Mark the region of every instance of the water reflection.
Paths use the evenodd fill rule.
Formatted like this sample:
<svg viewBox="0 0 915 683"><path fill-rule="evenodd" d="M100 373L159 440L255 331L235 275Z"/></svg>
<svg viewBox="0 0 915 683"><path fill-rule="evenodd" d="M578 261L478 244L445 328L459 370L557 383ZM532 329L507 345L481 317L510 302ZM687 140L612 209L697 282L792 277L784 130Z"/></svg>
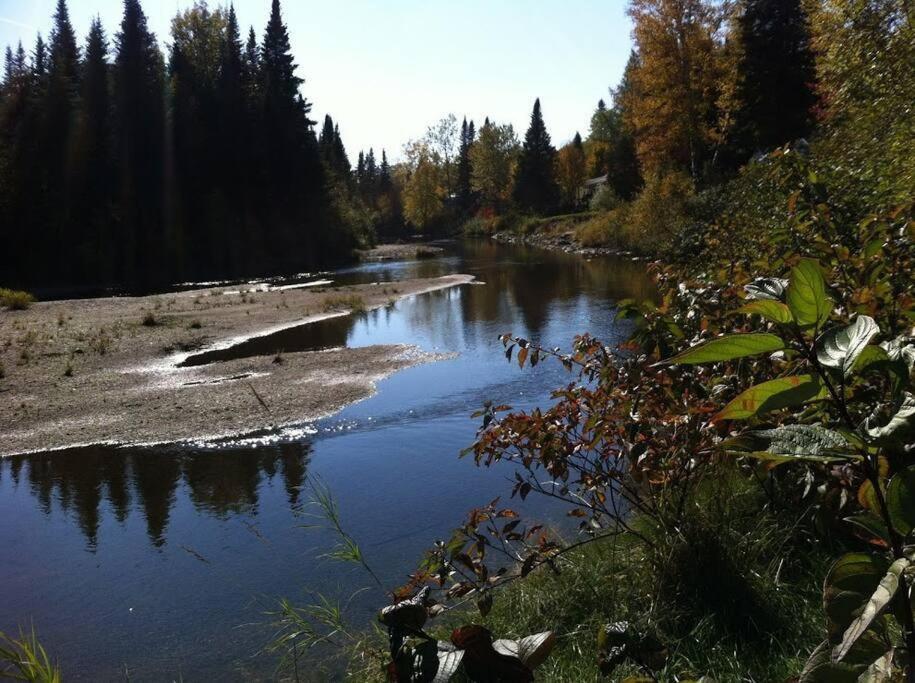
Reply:
<svg viewBox="0 0 915 683"><path fill-rule="evenodd" d="M469 323L516 319L532 337L538 338L549 320L554 306L574 301L586 302L595 297L617 300L624 298L646 299L653 296L654 288L641 263L615 258L597 258L586 260L578 256L525 247L507 246L488 241L475 240L449 245L454 253L442 259L368 265L342 272L335 280L336 285L363 284L409 278L431 278L458 272L473 274L484 286L463 287L455 290L440 290L419 296L408 305L399 307L409 319L410 329L427 337L448 325L457 331ZM207 351L188 357L181 366L195 366L247 357L316 350L353 345L354 329L358 326L373 328L392 314L392 306L363 313L340 316L250 339L228 348ZM441 304L460 297L460 320L442 317L452 309ZM378 344L382 340L367 340Z"/></svg>
<svg viewBox="0 0 915 683"><path fill-rule="evenodd" d="M264 624L261 596L313 600L313 592L348 598L364 585L362 575L321 558L339 540L325 530L302 530L309 495L301 490L307 474L319 477L332 490L345 528L360 545L386 586L399 585L434 539L449 533L467 510L506 493L508 472L479 469L456 455L473 440L478 421L468 417L486 398L522 409L547 405L552 389L569 380L559 363L542 363L533 372L505 362L497 335L509 331L553 345L567 346L574 335L588 330L611 343L626 336L626 325L613 319L616 300L651 297L652 287L641 264L615 259L592 259L482 242L450 245L450 254L434 260L364 265L333 276L337 285L469 272L485 285L456 287L410 298L363 315L340 317L249 343L244 354L329 346L410 343L428 351L447 353L447 360L418 365L386 378L375 395L305 429L299 424L279 435L225 443L219 449L184 446L139 449L85 448L0 460L0 547L6 551L0 570L0 631L34 622L70 679L117 681L128 667L131 680L232 680L270 679L274 661L248 657L264 643L239 624ZM531 496L519 510L551 525L563 522L565 512ZM367 624L377 606L377 598L365 593L349 604Z"/></svg>
<svg viewBox="0 0 915 683"><path fill-rule="evenodd" d="M157 549L165 545L170 517L180 488L184 488L196 511L221 519L236 515L256 515L258 511L258 494L261 484L278 476L282 479L290 509L298 510L311 450L310 443L291 442L263 448L229 448L200 450L158 449L130 449L96 446L0 459L0 484L8 476L14 487L27 485L45 515L62 514L72 517L84 536L89 550L98 548L100 522L105 504L117 521L124 523L133 510L144 517L149 540Z"/></svg>

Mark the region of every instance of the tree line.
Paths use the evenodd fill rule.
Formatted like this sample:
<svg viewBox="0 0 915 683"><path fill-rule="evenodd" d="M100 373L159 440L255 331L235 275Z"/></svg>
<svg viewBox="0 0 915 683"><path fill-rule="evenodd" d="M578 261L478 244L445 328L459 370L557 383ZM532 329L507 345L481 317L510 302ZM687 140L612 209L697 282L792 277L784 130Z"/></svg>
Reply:
<svg viewBox="0 0 915 683"><path fill-rule="evenodd" d="M252 27L243 41L234 8L212 10L202 1L177 14L171 25L171 44L163 55L138 0L125 0L121 24L111 40L97 18L81 46L74 32L65 0L58 0L48 42L39 35L32 50L7 48L0 98L0 229L7 256L3 261L3 281L23 285L157 287L181 279L221 278L312 269L347 256L358 238L347 192L335 186L333 175L348 165L338 129L334 129L331 155L326 134L319 140L309 115L312 105L302 95L279 0L273 0L269 21L259 40Z"/></svg>
<svg viewBox="0 0 915 683"><path fill-rule="evenodd" d="M519 141L511 125L501 125L487 119L479 130L465 120L459 130L454 117L447 117L407 148L404 182L404 202L407 220L419 227L454 217L490 216L512 212L541 216L582 209L582 186L588 178L607 176L601 209L635 199L645 187L688 187L694 191L728 180L753 156L810 134L819 113L820 92L811 44L810 19L801 0L742 0L733 4L709 0L630 0L628 11L633 23L634 46L619 85L611 90L611 105L601 100L593 114L587 139L578 133L557 151L545 126L540 100L536 100L523 141Z"/></svg>

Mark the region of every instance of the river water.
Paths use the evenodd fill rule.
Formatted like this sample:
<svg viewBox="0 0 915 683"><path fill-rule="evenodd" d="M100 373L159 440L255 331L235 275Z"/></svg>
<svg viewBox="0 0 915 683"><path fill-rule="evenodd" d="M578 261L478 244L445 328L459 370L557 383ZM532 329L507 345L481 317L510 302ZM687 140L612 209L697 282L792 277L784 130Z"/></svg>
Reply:
<svg viewBox="0 0 915 683"><path fill-rule="evenodd" d="M448 358L405 370L379 383L378 394L331 417L272 435L217 444L188 444L151 448L93 447L0 459L0 629L11 634L34 625L48 651L59 660L66 680L246 680L272 677L277 660L261 651L271 635L270 614L281 596L305 604L320 594L344 601L372 581L359 569L322 557L335 545L334 535L317 528L308 480L316 477L333 493L344 525L386 587L400 585L435 539L446 537L469 509L510 491L508 468L479 469L458 453L472 442L479 422L469 416L487 399L521 408L549 405L550 390L570 380L558 363L546 361L533 370L506 362L498 335L509 331L551 346L568 347L574 335L587 331L613 343L629 331L614 319L615 302L623 298L648 298L654 291L641 264L614 258L591 259L481 241L448 244L442 258L365 265L329 275L337 285L469 272L482 283L420 295L368 313L327 320L236 353L265 353L384 343L410 343ZM356 626L365 626L385 597L367 589L349 601L348 616ZM522 509L558 526L564 524L562 511L530 497Z"/></svg>

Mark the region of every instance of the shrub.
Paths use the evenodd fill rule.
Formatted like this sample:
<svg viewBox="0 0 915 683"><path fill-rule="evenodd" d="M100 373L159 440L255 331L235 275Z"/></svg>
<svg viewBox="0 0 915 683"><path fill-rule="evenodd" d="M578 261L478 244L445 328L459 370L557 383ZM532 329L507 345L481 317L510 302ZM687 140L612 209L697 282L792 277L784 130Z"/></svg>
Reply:
<svg viewBox="0 0 915 683"><path fill-rule="evenodd" d="M633 239L639 243L653 246L652 252L659 253L668 249L675 238L688 224L688 202L694 195L693 181L684 173L675 172L662 175L655 175L647 179L643 190L630 205L627 217Z"/></svg>
<svg viewBox="0 0 915 683"><path fill-rule="evenodd" d="M24 310L30 307L30 305L36 301L35 297L30 293L23 291L0 288L0 305L11 310Z"/></svg>
<svg viewBox="0 0 915 683"><path fill-rule="evenodd" d="M462 229L463 234L467 236L485 236L489 234L491 225L487 220L479 216L475 216L466 221L463 226Z"/></svg>
<svg viewBox="0 0 915 683"><path fill-rule="evenodd" d="M609 211L615 208L619 205L620 201L611 187L605 185L600 187L591 199L589 206L592 211Z"/></svg>
<svg viewBox="0 0 915 683"><path fill-rule="evenodd" d="M159 325L160 321L156 317L152 311L147 311L142 319L142 325L146 327L154 327Z"/></svg>

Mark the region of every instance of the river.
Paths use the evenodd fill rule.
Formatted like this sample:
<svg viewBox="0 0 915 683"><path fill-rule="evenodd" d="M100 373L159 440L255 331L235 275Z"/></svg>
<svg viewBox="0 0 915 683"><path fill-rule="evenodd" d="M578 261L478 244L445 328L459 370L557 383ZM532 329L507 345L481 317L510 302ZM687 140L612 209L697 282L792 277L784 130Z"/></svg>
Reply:
<svg viewBox="0 0 915 683"><path fill-rule="evenodd" d="M271 635L269 613L281 595L299 603L312 602L318 593L344 601L371 582L360 569L321 557L334 546L334 536L313 526L308 477L317 478L333 492L343 523L386 586L400 585L434 539L447 536L469 509L510 491L507 468L479 469L458 453L472 442L479 421L469 417L487 399L521 408L549 405L550 390L570 380L558 363L546 361L533 370L506 361L497 335L510 331L550 346L568 347L575 334L588 331L611 343L623 338L629 329L614 320L615 303L623 298L647 298L654 291L642 264L611 258L592 259L482 241L450 243L441 258L366 264L329 275L337 285L469 272L481 283L420 295L368 313L326 320L236 353L266 353L385 343L411 343L446 358L402 371L379 383L377 394L330 417L259 438L152 448L89 448L0 459L0 629L9 633L34 625L47 649L60 663L66 680L247 680L272 676L276 660L260 651ZM351 601L348 614L354 625L364 626L385 596L365 590ZM524 509L562 527L563 511L530 498Z"/></svg>

